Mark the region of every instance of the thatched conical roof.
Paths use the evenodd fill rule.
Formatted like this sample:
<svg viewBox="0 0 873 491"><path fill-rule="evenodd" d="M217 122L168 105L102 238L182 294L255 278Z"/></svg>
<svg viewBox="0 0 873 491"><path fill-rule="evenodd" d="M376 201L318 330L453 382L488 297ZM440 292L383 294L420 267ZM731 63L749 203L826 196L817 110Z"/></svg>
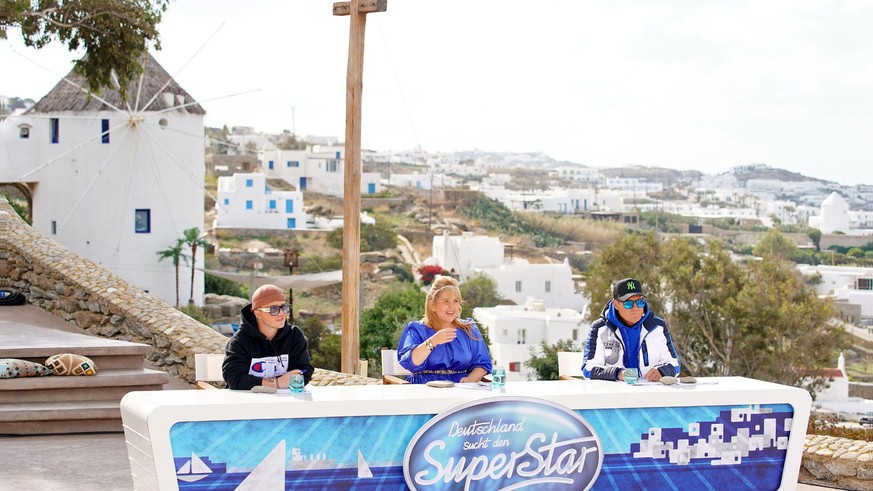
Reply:
<svg viewBox="0 0 873 491"><path fill-rule="evenodd" d="M147 111L159 111L195 101L175 80L164 86L171 77L166 71L149 53L144 53L144 58L141 88L139 79L132 81L128 90L128 103L123 102L117 88L104 88L98 96L119 108L126 109L129 105L131 109L141 108L152 99L158 91L174 95L174 102L168 105L163 96L158 96L148 107ZM95 97L91 96L78 87L87 87L87 81L72 69L66 78L79 86L75 86L61 79L57 85L31 108L27 113L44 113L66 111L100 111L113 109ZM193 104L178 110L193 114L202 115L206 113L199 104ZM184 96L184 102L176 102L176 95Z"/></svg>

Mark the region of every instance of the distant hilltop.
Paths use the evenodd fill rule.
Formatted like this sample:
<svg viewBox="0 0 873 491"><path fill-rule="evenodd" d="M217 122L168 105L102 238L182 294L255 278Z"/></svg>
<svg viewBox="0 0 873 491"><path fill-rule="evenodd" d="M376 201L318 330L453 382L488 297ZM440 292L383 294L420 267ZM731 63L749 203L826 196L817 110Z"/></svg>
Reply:
<svg viewBox="0 0 873 491"><path fill-rule="evenodd" d="M798 173L771 167L766 164L751 164L749 165L735 167L731 169L731 173L741 182L746 182L752 179L763 179L798 182L805 181L814 181L822 183L827 183L831 182L802 175Z"/></svg>
<svg viewBox="0 0 873 491"><path fill-rule="evenodd" d="M667 183L683 180L697 180L708 174L695 170L679 170L660 167L650 167L639 165L630 166L598 169L601 174L608 178L635 178ZM751 164L732 168L728 173L734 176L743 186L750 180L775 180L783 182L797 182L812 181L825 184L833 182L806 176L799 173L772 167L766 164Z"/></svg>
<svg viewBox="0 0 873 491"><path fill-rule="evenodd" d="M679 170L660 167L634 166L626 166L628 167L608 168L599 169L600 173L607 178L632 178L643 179L651 181L668 183L680 180L696 180L701 178L705 173L695 170Z"/></svg>

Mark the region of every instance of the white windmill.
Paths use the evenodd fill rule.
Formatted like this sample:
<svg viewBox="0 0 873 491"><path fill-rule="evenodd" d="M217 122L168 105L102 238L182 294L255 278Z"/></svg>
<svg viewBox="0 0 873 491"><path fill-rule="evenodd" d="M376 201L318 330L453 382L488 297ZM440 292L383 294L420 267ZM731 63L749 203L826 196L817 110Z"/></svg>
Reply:
<svg viewBox="0 0 873 491"><path fill-rule="evenodd" d="M143 75L131 85L129 97L124 101L117 90L107 89L99 94L88 93L84 79L72 71L26 113L0 121L0 183L12 184L30 194L33 226L43 234L122 277L129 282L172 304L176 296L173 264L158 261L156 253L173 245L185 229L203 226L204 196L204 110L147 52L143 60ZM194 303L203 303L203 273L198 271L194 281ZM180 274L180 292L190 291L190 275ZM195 260L202 265L202 250Z"/></svg>

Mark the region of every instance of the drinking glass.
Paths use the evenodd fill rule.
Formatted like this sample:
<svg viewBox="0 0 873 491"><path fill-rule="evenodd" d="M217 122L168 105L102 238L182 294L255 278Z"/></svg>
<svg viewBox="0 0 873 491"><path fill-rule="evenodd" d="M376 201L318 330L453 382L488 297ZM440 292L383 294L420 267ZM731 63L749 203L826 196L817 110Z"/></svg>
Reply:
<svg viewBox="0 0 873 491"><path fill-rule="evenodd" d="M289 388L292 393L300 393L304 391L305 382L304 375L300 374L292 373L290 376L289 384Z"/></svg>
<svg viewBox="0 0 873 491"><path fill-rule="evenodd" d="M627 384L632 385L637 383L638 379L638 370L634 368L627 368L624 372L624 379Z"/></svg>
<svg viewBox="0 0 873 491"><path fill-rule="evenodd" d="M505 378L506 376L504 368L494 368L491 375L492 383L492 388L499 388L505 386Z"/></svg>

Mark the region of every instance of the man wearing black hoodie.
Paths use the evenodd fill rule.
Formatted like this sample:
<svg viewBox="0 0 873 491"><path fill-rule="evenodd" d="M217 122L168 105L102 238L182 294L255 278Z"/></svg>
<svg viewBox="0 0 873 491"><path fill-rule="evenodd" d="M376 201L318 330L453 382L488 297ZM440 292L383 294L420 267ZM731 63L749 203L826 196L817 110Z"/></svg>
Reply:
<svg viewBox="0 0 873 491"><path fill-rule="evenodd" d="M224 379L231 390L249 390L255 386L260 385L278 388L288 388L291 373L303 373L306 385L310 382L314 370L311 361L306 340L300 329L296 325L287 323L290 307L286 302L284 292L274 285L264 285L257 289L252 296L252 303L241 309L241 323L239 329L228 342L222 368Z"/></svg>

